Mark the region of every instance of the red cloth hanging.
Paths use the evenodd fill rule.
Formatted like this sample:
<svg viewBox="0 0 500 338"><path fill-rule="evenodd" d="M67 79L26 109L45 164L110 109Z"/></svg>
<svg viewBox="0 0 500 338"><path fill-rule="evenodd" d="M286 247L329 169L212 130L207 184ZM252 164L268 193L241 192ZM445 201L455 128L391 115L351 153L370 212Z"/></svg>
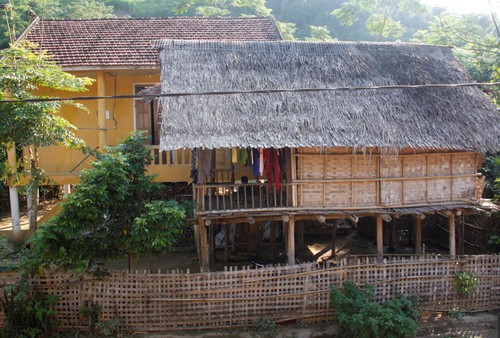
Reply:
<svg viewBox="0 0 500 338"><path fill-rule="evenodd" d="M263 155L265 162L265 168L268 186L273 186L277 189L280 189L280 170L278 158L278 150L273 148L269 149L264 149Z"/></svg>

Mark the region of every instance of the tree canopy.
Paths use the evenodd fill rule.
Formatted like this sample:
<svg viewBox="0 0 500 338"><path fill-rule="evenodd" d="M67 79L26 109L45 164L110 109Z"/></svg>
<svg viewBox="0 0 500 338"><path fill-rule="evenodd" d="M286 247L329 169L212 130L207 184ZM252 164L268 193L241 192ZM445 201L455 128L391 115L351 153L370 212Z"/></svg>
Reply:
<svg viewBox="0 0 500 338"><path fill-rule="evenodd" d="M86 267L96 262L121 257L127 254L131 256L142 255L153 255L169 249L174 241L175 235L180 233L193 207L191 203L184 204L173 201L155 200L151 199L163 188L161 184L153 181L154 177L146 172L146 167L151 160L150 150L145 144L145 134L135 133L116 146L107 148L105 154L98 154L91 168L83 171L80 183L75 186L75 191L63 200L60 214L52 218L39 230L32 240L35 249L34 253L40 262L66 268Z"/></svg>
<svg viewBox="0 0 500 338"><path fill-rule="evenodd" d="M8 97L14 100L19 100L36 97L38 91L41 87L57 90L76 92L83 92L92 83L92 79L77 77L63 71L42 51L36 51L35 46L25 41L11 43L10 48L0 50L0 99L4 100ZM2 119L0 126L0 153L5 154L14 144L18 147L27 147L32 146L36 147L59 144L67 147L80 148L85 144L73 134L73 126L65 119L57 115L63 104L77 104L70 102L14 102L0 104L0 112ZM1 176L5 178L5 158L2 166L4 170Z"/></svg>

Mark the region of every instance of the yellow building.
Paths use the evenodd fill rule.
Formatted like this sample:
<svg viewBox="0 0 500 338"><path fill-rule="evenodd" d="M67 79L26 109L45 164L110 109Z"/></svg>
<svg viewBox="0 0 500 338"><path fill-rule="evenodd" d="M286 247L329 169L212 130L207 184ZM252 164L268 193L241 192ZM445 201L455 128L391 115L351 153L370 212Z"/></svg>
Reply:
<svg viewBox="0 0 500 338"><path fill-rule="evenodd" d="M38 44L40 48L47 51L64 70L78 76L86 76L96 80L88 92L79 95L90 96L116 96L137 94L141 89L160 83L158 51L155 46L155 41L165 38L213 40L282 40L281 35L273 18L269 17L247 18L232 18L172 17L170 18L148 18L134 19L128 18L73 20L49 20L35 19L21 37ZM189 180L191 155L190 150L171 151L160 153L158 149L161 118L158 113L156 102L146 103L137 99L108 99L81 101L88 109L89 113L73 108L66 108L61 112L62 116L79 129L75 133L93 149L101 149L106 145L113 145L119 143L133 130L146 130L151 136L151 148L155 159L149 168L150 172L158 174L157 179L162 182L181 182ZM40 167L44 169L50 178L59 184L73 184L79 182L79 174L82 169L89 167L92 159L78 151L56 147L40 148ZM58 92L45 93L50 96L61 96Z"/></svg>

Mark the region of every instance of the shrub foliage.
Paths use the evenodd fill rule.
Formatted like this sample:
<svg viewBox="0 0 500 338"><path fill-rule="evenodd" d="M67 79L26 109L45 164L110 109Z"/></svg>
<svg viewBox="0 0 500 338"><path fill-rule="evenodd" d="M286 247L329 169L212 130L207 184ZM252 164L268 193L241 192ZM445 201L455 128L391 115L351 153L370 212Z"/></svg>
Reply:
<svg viewBox="0 0 500 338"><path fill-rule="evenodd" d="M375 301L375 290L374 286L368 285L362 288L358 288L353 282L346 282L341 289L333 288L330 291L330 295L336 314L336 320L338 324L338 333L340 337L382 337L386 338L395 337L414 337L418 330L418 326L417 321L419 317L419 312L414 302L405 296L390 300L380 304Z"/></svg>

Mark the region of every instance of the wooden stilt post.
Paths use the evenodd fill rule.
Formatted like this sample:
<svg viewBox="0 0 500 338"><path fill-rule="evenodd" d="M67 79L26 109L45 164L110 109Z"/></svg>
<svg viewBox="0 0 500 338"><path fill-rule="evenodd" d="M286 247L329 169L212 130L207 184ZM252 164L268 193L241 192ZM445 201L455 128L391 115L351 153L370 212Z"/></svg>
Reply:
<svg viewBox="0 0 500 338"><path fill-rule="evenodd" d="M201 262L201 251L200 246L201 248L200 235L200 226L199 222L193 225L194 235L194 240L197 253L198 262Z"/></svg>
<svg viewBox="0 0 500 338"><path fill-rule="evenodd" d="M457 212L458 220L456 221L457 235L457 248L456 250L459 255L463 255L464 253L464 222L461 210Z"/></svg>
<svg viewBox="0 0 500 338"><path fill-rule="evenodd" d="M455 215L452 211L449 216L449 254L452 258L456 256L456 250L455 231Z"/></svg>
<svg viewBox="0 0 500 338"><path fill-rule="evenodd" d="M377 215L376 217L377 235L377 257L379 261L383 261L383 220L381 215Z"/></svg>
<svg viewBox="0 0 500 338"><path fill-rule="evenodd" d="M215 229L213 224L207 224L207 222L206 222L208 234L209 234L209 257L210 257L209 261L210 263L214 263L215 261Z"/></svg>
<svg viewBox="0 0 500 338"><path fill-rule="evenodd" d="M421 218L420 215L414 215L415 225L415 254L421 254L422 240L421 222Z"/></svg>
<svg viewBox="0 0 500 338"><path fill-rule="evenodd" d="M288 265L292 265L296 264L295 257L295 242L294 238L295 228L295 220L294 215L290 215L288 223L287 240L288 245L287 246L287 251Z"/></svg>
<svg viewBox="0 0 500 338"><path fill-rule="evenodd" d="M224 224L223 229L224 227L224 261L227 262L229 261L229 228L228 224Z"/></svg>
<svg viewBox="0 0 500 338"><path fill-rule="evenodd" d="M331 224L333 225L332 228L332 248L331 257L335 257L336 255L336 244L337 226L337 222L335 219L334 222Z"/></svg>
<svg viewBox="0 0 500 338"><path fill-rule="evenodd" d="M206 221L200 218L199 222L200 242L200 271L203 272L209 272L209 250L208 245L207 230Z"/></svg>

